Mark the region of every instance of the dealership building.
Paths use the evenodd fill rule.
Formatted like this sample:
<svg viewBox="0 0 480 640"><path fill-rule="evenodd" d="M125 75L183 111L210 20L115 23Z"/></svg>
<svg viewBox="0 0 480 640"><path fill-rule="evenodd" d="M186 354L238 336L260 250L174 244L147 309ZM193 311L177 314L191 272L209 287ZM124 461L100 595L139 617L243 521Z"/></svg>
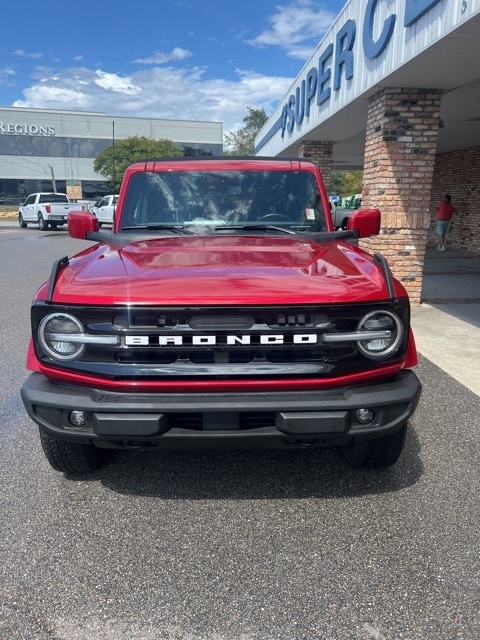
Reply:
<svg viewBox="0 0 480 640"><path fill-rule="evenodd" d="M105 193L105 178L94 172L93 166L96 156L114 141L137 136L156 140L167 139L179 145L216 154L221 154L223 146L223 126L221 122L192 121L109 116L105 113L23 108L19 107L0 107L0 204L16 204L27 195L34 192L55 190L66 193L75 199L96 199Z"/></svg>
<svg viewBox="0 0 480 640"><path fill-rule="evenodd" d="M360 241L367 250L380 252L387 257L395 274L405 285L414 303L420 302L424 260L427 245L435 243L436 205L448 192L456 209L447 237L448 247L480 252L480 6L480 0L349 0L319 45L256 138L256 156L308 157L321 167L327 189L331 191L331 170L363 170L362 208L379 208L383 214L380 236Z"/></svg>

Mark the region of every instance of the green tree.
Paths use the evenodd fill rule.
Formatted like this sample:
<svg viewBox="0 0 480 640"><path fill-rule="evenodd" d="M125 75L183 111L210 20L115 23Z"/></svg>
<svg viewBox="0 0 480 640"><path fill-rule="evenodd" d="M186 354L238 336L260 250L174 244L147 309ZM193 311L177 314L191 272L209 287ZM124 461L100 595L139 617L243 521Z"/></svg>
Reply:
<svg viewBox="0 0 480 640"><path fill-rule="evenodd" d="M345 183L346 195L354 195L357 193L361 193L363 188L363 171L352 171L350 172L345 172Z"/></svg>
<svg viewBox="0 0 480 640"><path fill-rule="evenodd" d="M255 146L255 139L258 133L268 118L263 108L261 109L256 109L247 106L248 115L243 118L244 126L236 131L225 134L226 155L238 155L243 156L253 155Z"/></svg>
<svg viewBox="0 0 480 640"><path fill-rule="evenodd" d="M344 197L350 196L362 192L363 180L363 171L332 171L332 194L335 194Z"/></svg>
<svg viewBox="0 0 480 640"><path fill-rule="evenodd" d="M345 195L345 185L344 187L345 180L344 175L345 177L345 172L341 171L332 171L331 180L331 189L332 193L341 197Z"/></svg>
<svg viewBox="0 0 480 640"><path fill-rule="evenodd" d="M108 186L112 193L117 193L121 183L126 168L133 162L146 159L172 157L179 157L183 156L182 149L171 141L166 139L158 140L153 140L146 137L140 137L136 136L122 140L115 141L115 143L101 151L94 161L94 171L107 178Z"/></svg>
<svg viewBox="0 0 480 640"><path fill-rule="evenodd" d="M196 157L211 156L213 155L211 151L206 151L203 149L198 149L190 146L184 145L182 147L182 152L183 156L188 157Z"/></svg>

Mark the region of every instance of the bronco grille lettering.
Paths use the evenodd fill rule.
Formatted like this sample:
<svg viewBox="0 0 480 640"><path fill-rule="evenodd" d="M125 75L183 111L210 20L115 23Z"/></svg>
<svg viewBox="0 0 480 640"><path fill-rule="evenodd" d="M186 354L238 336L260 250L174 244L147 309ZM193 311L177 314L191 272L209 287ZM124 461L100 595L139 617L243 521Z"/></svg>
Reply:
<svg viewBox="0 0 480 640"><path fill-rule="evenodd" d="M248 334L242 335L224 335L220 336L212 335L199 335L185 336L181 335L153 336L138 335L130 336L125 336L124 343L127 347L149 346L172 347L186 346L199 347L209 347L221 345L233 346L240 345L264 345L268 346L285 345L311 345L318 344L319 340L319 336L315 333L307 333L305 334L266 334L252 335Z"/></svg>

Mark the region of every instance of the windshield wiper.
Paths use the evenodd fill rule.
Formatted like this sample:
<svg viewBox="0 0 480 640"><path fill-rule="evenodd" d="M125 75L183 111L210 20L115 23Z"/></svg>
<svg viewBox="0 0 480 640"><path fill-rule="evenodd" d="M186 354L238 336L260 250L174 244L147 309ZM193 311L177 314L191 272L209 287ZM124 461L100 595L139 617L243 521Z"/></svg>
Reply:
<svg viewBox="0 0 480 640"><path fill-rule="evenodd" d="M184 224L160 223L146 223L148 224L134 225L130 226L122 227L121 231L138 230L162 230L175 231L179 233L182 233L191 235L195 235L195 233L185 228Z"/></svg>
<svg viewBox="0 0 480 640"><path fill-rule="evenodd" d="M234 225L229 225L215 226L214 229L215 231L232 230L260 230L267 231L271 230L278 231L283 233L296 235L296 232L290 229L273 225L265 224L259 224L252 223L248 224Z"/></svg>

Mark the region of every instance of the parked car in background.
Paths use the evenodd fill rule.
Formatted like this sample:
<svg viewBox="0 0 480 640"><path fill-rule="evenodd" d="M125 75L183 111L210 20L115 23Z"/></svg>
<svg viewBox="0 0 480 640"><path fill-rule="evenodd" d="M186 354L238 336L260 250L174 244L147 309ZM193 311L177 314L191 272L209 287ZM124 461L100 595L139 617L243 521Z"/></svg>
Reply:
<svg viewBox="0 0 480 640"><path fill-rule="evenodd" d="M24 202L19 205L18 218L20 228L26 228L28 223L37 223L40 230L45 231L49 228L55 229L60 226L66 223L69 212L76 210L82 210L82 205L70 201L66 194L53 192L53 193L40 192L29 195Z"/></svg>
<svg viewBox="0 0 480 640"><path fill-rule="evenodd" d="M333 222L335 229L347 229L348 219L354 212L354 209L346 209L340 206L340 201L336 202L330 201L329 204Z"/></svg>
<svg viewBox="0 0 480 640"><path fill-rule="evenodd" d="M119 195L106 195L100 201L98 205L94 206L91 210L95 215L99 222L99 227L103 224L113 224L115 208L117 204Z"/></svg>

